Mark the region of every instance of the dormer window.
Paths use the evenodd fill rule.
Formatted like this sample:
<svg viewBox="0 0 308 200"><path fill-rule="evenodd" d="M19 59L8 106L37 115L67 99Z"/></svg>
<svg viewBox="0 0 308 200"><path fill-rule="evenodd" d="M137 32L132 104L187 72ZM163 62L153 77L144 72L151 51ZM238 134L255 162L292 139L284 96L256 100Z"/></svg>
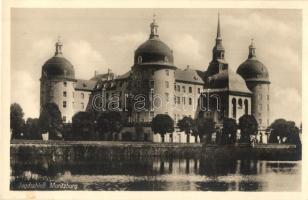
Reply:
<svg viewBox="0 0 308 200"><path fill-rule="evenodd" d="M165 62L169 62L169 60L167 56L165 56L164 59Z"/></svg>
<svg viewBox="0 0 308 200"><path fill-rule="evenodd" d="M141 64L142 62L142 56L138 56L137 62L139 63L137 64Z"/></svg>

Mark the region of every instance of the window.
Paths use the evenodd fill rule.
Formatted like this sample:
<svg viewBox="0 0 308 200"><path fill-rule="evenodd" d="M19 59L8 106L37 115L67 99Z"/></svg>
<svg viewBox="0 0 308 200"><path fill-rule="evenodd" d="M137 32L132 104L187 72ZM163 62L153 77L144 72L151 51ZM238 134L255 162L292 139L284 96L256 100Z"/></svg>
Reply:
<svg viewBox="0 0 308 200"><path fill-rule="evenodd" d="M189 93L192 93L192 87L189 87Z"/></svg>
<svg viewBox="0 0 308 200"><path fill-rule="evenodd" d="M258 105L259 111L262 111L262 104L260 104Z"/></svg>
<svg viewBox="0 0 308 200"><path fill-rule="evenodd" d="M169 76L169 70L165 70L166 74L166 76Z"/></svg>
<svg viewBox="0 0 308 200"><path fill-rule="evenodd" d="M234 97L232 100L232 116L235 120L236 118L236 100Z"/></svg>
<svg viewBox="0 0 308 200"><path fill-rule="evenodd" d="M137 59L138 64L141 64L142 62L142 57L140 56L138 56L138 61Z"/></svg>
<svg viewBox="0 0 308 200"><path fill-rule="evenodd" d="M259 119L259 125L262 124L262 119Z"/></svg>
<svg viewBox="0 0 308 200"><path fill-rule="evenodd" d="M245 114L248 114L248 100L246 98L244 101L245 110Z"/></svg>
<svg viewBox="0 0 308 200"><path fill-rule="evenodd" d="M199 87L198 89L198 94L202 93L201 92L201 89Z"/></svg>
<svg viewBox="0 0 308 200"><path fill-rule="evenodd" d="M185 106L186 101L184 100L186 100L185 97L182 97L182 101Z"/></svg>
<svg viewBox="0 0 308 200"><path fill-rule="evenodd" d="M258 95L258 99L261 100L262 98L262 94L259 93Z"/></svg>
<svg viewBox="0 0 308 200"><path fill-rule="evenodd" d="M73 99L75 96L73 91L72 94Z"/></svg>
<svg viewBox="0 0 308 200"><path fill-rule="evenodd" d="M177 85L177 91L180 92L180 85Z"/></svg>
<svg viewBox="0 0 308 200"><path fill-rule="evenodd" d="M75 102L72 102L72 107L75 108Z"/></svg>
<svg viewBox="0 0 308 200"><path fill-rule="evenodd" d="M65 101L63 101L63 108L66 108L67 106L67 102Z"/></svg>
<svg viewBox="0 0 308 200"><path fill-rule="evenodd" d="M192 105L192 98L189 98L189 105Z"/></svg>
<svg viewBox="0 0 308 200"><path fill-rule="evenodd" d="M177 103L180 104L180 97L177 97Z"/></svg>
<svg viewBox="0 0 308 200"><path fill-rule="evenodd" d="M176 84L174 84L174 89L176 92Z"/></svg>
<svg viewBox="0 0 308 200"><path fill-rule="evenodd" d="M242 109L243 104L242 99L239 99L238 101L238 105L239 109Z"/></svg>
<svg viewBox="0 0 308 200"><path fill-rule="evenodd" d="M66 120L66 116L63 116L62 119L62 120L65 124Z"/></svg>
<svg viewBox="0 0 308 200"><path fill-rule="evenodd" d="M64 83L63 81L64 87L67 87L67 82L65 81Z"/></svg>
<svg viewBox="0 0 308 200"><path fill-rule="evenodd" d="M169 93L165 93L165 98L166 102L169 102Z"/></svg>
<svg viewBox="0 0 308 200"><path fill-rule="evenodd" d="M63 91L63 96L66 97L67 97L67 92L65 91Z"/></svg>
<svg viewBox="0 0 308 200"><path fill-rule="evenodd" d="M84 103L81 103L81 109L84 109Z"/></svg>
<svg viewBox="0 0 308 200"><path fill-rule="evenodd" d="M269 112L270 108L268 107L270 107L268 103L267 105L267 109Z"/></svg>
<svg viewBox="0 0 308 200"><path fill-rule="evenodd" d="M185 94L186 90L185 86L182 86L182 90Z"/></svg>
<svg viewBox="0 0 308 200"><path fill-rule="evenodd" d="M269 95L267 95L267 100L269 100Z"/></svg>
<svg viewBox="0 0 308 200"><path fill-rule="evenodd" d="M169 82L167 81L165 81L165 84L166 88L169 88Z"/></svg>
<svg viewBox="0 0 308 200"><path fill-rule="evenodd" d="M81 98L84 99L84 93L81 93Z"/></svg>

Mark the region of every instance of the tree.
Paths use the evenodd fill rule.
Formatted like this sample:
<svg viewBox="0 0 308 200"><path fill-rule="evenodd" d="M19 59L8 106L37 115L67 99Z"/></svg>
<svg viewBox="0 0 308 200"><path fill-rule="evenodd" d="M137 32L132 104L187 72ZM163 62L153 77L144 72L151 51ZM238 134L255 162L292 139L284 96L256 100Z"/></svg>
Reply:
<svg viewBox="0 0 308 200"><path fill-rule="evenodd" d="M174 122L172 118L169 115L165 114L157 114L153 119L151 123L151 126L152 130L155 134L158 133L161 135L162 142L164 142L164 135L167 133L172 133L174 130Z"/></svg>
<svg viewBox="0 0 308 200"><path fill-rule="evenodd" d="M112 134L115 133L119 133L125 124L126 120L126 117L122 113L115 111L105 111L98 114L97 123L98 129L100 132L100 138L103 139L112 140Z"/></svg>
<svg viewBox="0 0 308 200"><path fill-rule="evenodd" d="M39 119L37 118L28 118L26 122L25 128L26 134L26 139L42 140L42 136L40 132L39 121Z"/></svg>
<svg viewBox="0 0 308 200"><path fill-rule="evenodd" d="M53 140L57 140L62 139L62 134L63 124L61 116L61 113L58 107L55 103L47 103L43 108L42 112L40 113L39 122L39 126L41 130L40 132L43 133L48 132L49 134L49 139Z"/></svg>
<svg viewBox="0 0 308 200"><path fill-rule="evenodd" d="M187 137L187 143L191 142L190 141L190 137L189 137L193 130L195 126L194 120L190 117L184 116L186 117L184 117L180 120L178 122L178 124L177 124L180 130L180 131L184 131Z"/></svg>
<svg viewBox="0 0 308 200"><path fill-rule="evenodd" d="M285 143L294 144L298 146L302 144L301 143L299 135L300 130L296 125L294 121L288 121L284 119L278 119L274 121L270 126L271 131L270 136L269 142L272 143L279 143L278 139L279 137L280 143Z"/></svg>
<svg viewBox="0 0 308 200"><path fill-rule="evenodd" d="M237 124L235 119L231 118L226 118L223 120L222 137L220 143L221 144L235 144L236 140L237 128L238 130Z"/></svg>
<svg viewBox="0 0 308 200"><path fill-rule="evenodd" d="M212 135L215 131L215 122L210 118L198 118L196 121L198 134L200 139L200 141L202 141L204 136L206 136L206 141L207 143L211 143L212 141Z"/></svg>
<svg viewBox="0 0 308 200"><path fill-rule="evenodd" d="M10 107L10 128L12 132L12 139L17 139L22 138L22 135L24 131L25 122L23 118L24 117L24 113L20 105L16 103L12 103Z"/></svg>
<svg viewBox="0 0 308 200"><path fill-rule="evenodd" d="M241 136L240 141L242 143L251 143L250 136L253 135L257 134L258 128L258 124L254 116L246 114L239 118L239 128L241 132Z"/></svg>
<svg viewBox="0 0 308 200"><path fill-rule="evenodd" d="M79 112L75 114L72 119L72 137L73 139L82 140L96 140L98 139L96 135L95 126L95 116L93 112Z"/></svg>

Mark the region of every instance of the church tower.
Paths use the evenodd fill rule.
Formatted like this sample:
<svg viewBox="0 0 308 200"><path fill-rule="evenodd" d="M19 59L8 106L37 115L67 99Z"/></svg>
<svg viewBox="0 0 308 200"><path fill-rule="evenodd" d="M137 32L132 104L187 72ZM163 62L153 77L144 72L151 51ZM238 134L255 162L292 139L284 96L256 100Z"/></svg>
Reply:
<svg viewBox="0 0 308 200"><path fill-rule="evenodd" d="M252 113L258 122L260 129L266 129L270 124L270 93L269 95L270 87L269 74L267 69L265 65L258 60L256 56L256 48L252 40L249 46L249 50L248 59L239 66L236 72L241 75L245 80L248 87L252 93Z"/></svg>
<svg viewBox="0 0 308 200"><path fill-rule="evenodd" d="M59 38L55 45L55 53L53 57L46 61L42 68L42 72L40 82L40 110L41 112L45 104L49 103L53 103L57 104L61 113L62 117L64 123L70 123L74 114L74 87L76 82L74 68L72 64L65 58L63 57L62 48L63 45Z"/></svg>

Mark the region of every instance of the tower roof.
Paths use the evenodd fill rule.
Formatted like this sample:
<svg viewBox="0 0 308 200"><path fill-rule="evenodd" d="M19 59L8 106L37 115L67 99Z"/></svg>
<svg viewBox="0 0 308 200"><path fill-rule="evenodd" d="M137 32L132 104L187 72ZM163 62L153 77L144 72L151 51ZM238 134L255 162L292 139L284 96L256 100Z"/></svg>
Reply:
<svg viewBox="0 0 308 200"><path fill-rule="evenodd" d="M75 75L74 68L70 61L68 61L64 56L63 58L62 47L63 45L61 40L59 38L55 45L55 52L54 56L45 62L42 68L42 78L53 79L53 78L70 79L75 79Z"/></svg>
<svg viewBox="0 0 308 200"><path fill-rule="evenodd" d="M150 34L149 39L139 46L135 51L134 63L140 65L140 66L151 65L173 66L173 52L170 48L170 47L160 40L158 32L158 24L156 21L155 16L154 14L153 21L150 25Z"/></svg>
<svg viewBox="0 0 308 200"><path fill-rule="evenodd" d="M237 72L239 74L246 80L244 81L255 81L259 82L270 83L269 78L269 74L266 66L261 62L257 59L256 54L256 49L253 40L252 40L250 45L249 46L249 50L248 59L245 61L238 67Z"/></svg>
<svg viewBox="0 0 308 200"><path fill-rule="evenodd" d="M217 31L215 45L213 48L213 60L220 59L224 59L224 54L225 50L222 44L221 30L220 19L220 13L218 13L218 14Z"/></svg>

